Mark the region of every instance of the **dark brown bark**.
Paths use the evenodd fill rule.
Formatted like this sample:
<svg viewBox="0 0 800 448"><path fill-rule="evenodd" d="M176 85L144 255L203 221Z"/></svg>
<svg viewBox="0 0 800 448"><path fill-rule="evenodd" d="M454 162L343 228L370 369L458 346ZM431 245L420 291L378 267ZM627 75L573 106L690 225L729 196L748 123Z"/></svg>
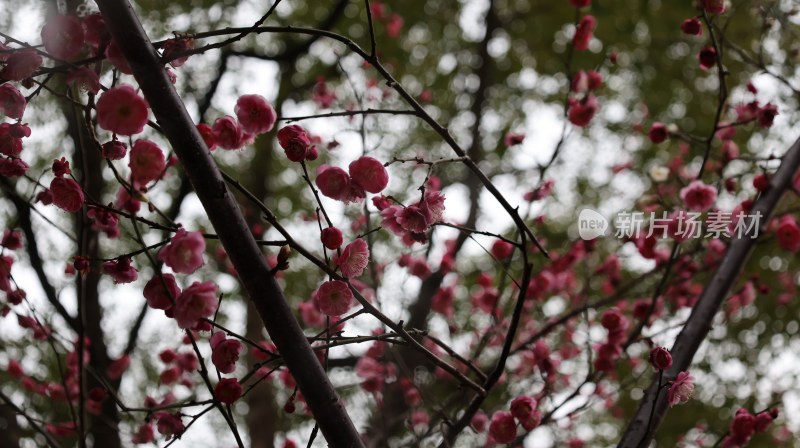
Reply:
<svg viewBox="0 0 800 448"><path fill-rule="evenodd" d="M104 375L111 361L109 357L102 327L104 313L100 301L99 285L101 278L99 266L93 266L89 273L76 279L79 303L78 334L87 337L91 343L88 347L90 367L99 375ZM75 158L83 189L88 197L98 199L102 197L104 182L102 176L103 160L97 148L87 142L91 141L86 132L86 125L75 109L66 106L68 121L68 131L75 145ZM91 416L90 423L84 430L91 434L94 442L93 446L113 448L121 447L121 442L118 425L119 417L116 405L112 400L105 400L100 416ZM91 259L101 258L98 236L81 215L77 224L79 245L78 253ZM93 375L87 375L84 370L83 396L84 400L88 391L95 387L106 387ZM115 389L118 382L109 382Z"/></svg>
<svg viewBox="0 0 800 448"><path fill-rule="evenodd" d="M285 360L329 444L338 447L361 447L363 444L342 403L307 341L261 253L234 198L177 93L168 79L164 67L129 3L121 0L97 0L98 4L113 37L120 46L160 126L183 166L240 279L258 311L272 339Z"/></svg>
<svg viewBox="0 0 800 448"><path fill-rule="evenodd" d="M267 381L263 381L246 396L249 411L245 418L248 428L251 448L273 448L275 444L275 436L278 430L279 422L279 410L272 384ZM274 139L269 136L262 137L256 144L256 154L252 162L251 166L255 168L243 174L248 189L256 196L260 198L267 198L270 194L269 177L262 174L272 172ZM264 326L253 303L248 301L247 308L246 337L257 342L263 339L263 330ZM261 219L259 213L253 213L248 215L249 225L260 223ZM251 370L256 362L251 351L248 357L248 366ZM280 111L280 100L275 104L276 110Z"/></svg>
<svg viewBox="0 0 800 448"><path fill-rule="evenodd" d="M671 351L673 359L673 366L664 372L664 381L674 380L678 373L688 369L697 350L711 328L713 319L743 267L758 239L746 236L732 241L715 273L704 289L690 316L677 338ZM658 387L658 375L649 386L635 415L630 422L618 446L622 448L646 447L652 439L667 410L667 393L655 394ZM784 156L778 170L770 179L770 189L757 199L749 215L761 213L761 227L759 234L764 230L782 195L790 188L793 176L800 167L800 138L792 146ZM652 414L652 425L647 424ZM659 398L653 403L656 394Z"/></svg>
<svg viewBox="0 0 800 448"><path fill-rule="evenodd" d="M279 417L276 399L271 382L263 380L259 385L252 389L245 397L248 407L248 412L245 417L251 448L275 448L275 436L278 431ZM257 341L263 339L262 333L264 326L253 303L248 300L247 307L247 315L246 338ZM252 350L247 358L248 370L252 370L257 361L252 357Z"/></svg>
<svg viewBox="0 0 800 448"><path fill-rule="evenodd" d="M20 439L22 435L21 429L17 421L17 414L12 408L7 405L0 403L0 446L11 448L18 447Z"/></svg>

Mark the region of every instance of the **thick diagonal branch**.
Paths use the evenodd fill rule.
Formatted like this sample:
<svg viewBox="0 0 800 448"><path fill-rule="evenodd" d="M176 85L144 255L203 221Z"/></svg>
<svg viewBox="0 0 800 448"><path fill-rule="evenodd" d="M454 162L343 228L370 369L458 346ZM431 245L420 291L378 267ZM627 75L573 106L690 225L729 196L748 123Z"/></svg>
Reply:
<svg viewBox="0 0 800 448"><path fill-rule="evenodd" d="M672 349L673 365L665 374L666 379L671 380L680 372L688 369L697 350L711 328L713 318L718 311L731 286L735 281L757 240L748 235L733 240L725 254L719 267L703 291L688 320L678 336ZM658 385L657 377L650 386L637 411L626 430L618 446L622 448L647 447L656 430L648 432L648 420L653 413L653 428L657 428L666 413L667 407L666 394L660 394L654 406L653 402ZM761 223L765 226L783 194L789 189L794 175L800 166L800 139L798 139L784 156L778 171L770 178L770 187L755 203L750 212L750 216L761 213Z"/></svg>
<svg viewBox="0 0 800 448"><path fill-rule="evenodd" d="M167 76L164 67L129 3L123 0L97 0L99 7L115 41L119 44L158 122L182 164L241 281L263 320L266 328L294 377L329 444L338 447L362 447L363 443L318 360L314 354L261 253L232 194L228 189L205 144Z"/></svg>

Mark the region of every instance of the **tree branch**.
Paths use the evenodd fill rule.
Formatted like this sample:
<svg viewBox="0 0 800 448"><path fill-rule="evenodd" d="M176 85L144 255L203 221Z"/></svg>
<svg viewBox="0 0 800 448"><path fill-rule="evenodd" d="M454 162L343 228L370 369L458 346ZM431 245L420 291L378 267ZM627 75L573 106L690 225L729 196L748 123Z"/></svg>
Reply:
<svg viewBox="0 0 800 448"><path fill-rule="evenodd" d="M60 302L55 290L44 271L44 262L40 255L31 217L30 204L19 196L7 178L0 178L0 188L6 193L5 196L13 203L18 219L18 223L22 230L25 236L27 253L30 259L30 263L36 274L42 288L48 301L73 330L77 329L77 323L76 318L69 313Z"/></svg>
<svg viewBox="0 0 800 448"><path fill-rule="evenodd" d="M673 380L680 372L688 369L697 350L711 328L712 321L758 239L745 236L733 239L720 264L713 276L704 289L687 322L678 336L672 350L673 366L664 373L666 380ZM653 401L657 394L658 382L656 378L647 390L638 410L628 426L618 446L620 448L633 448L646 446L653 437L667 410L667 401L665 393L658 397L654 405ZM800 139L798 139L783 157L782 163L776 173L770 177L770 187L762 196L758 198L750 211L751 216L759 212L763 220L760 231L764 229L780 198L790 187L793 176L800 166ZM647 434L647 424L652 409L653 416L653 432Z"/></svg>
<svg viewBox="0 0 800 448"><path fill-rule="evenodd" d="M269 333L285 360L329 444L338 447L361 447L363 444L342 403L307 341L282 292L270 271L247 225L239 207L224 181L205 144L168 78L156 52L129 3L121 0L98 0L98 4L112 34L132 68L134 75L147 99L156 118L171 144L221 240L242 282L255 305Z"/></svg>
<svg viewBox="0 0 800 448"><path fill-rule="evenodd" d="M18 415L22 415L36 432L43 436L49 446L53 448L60 448L60 444L33 418L24 410L18 406L6 395L0 390L0 400L1 400Z"/></svg>

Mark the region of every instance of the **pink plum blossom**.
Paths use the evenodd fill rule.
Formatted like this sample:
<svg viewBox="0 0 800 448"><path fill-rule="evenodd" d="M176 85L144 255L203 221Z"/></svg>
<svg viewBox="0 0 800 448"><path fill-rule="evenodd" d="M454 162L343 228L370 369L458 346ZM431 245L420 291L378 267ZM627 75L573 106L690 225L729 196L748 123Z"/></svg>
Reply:
<svg viewBox="0 0 800 448"><path fill-rule="evenodd" d="M525 133L515 133L509 131L504 138L504 145L507 147L515 146L520 144L524 141L525 137Z"/></svg>
<svg viewBox="0 0 800 448"><path fill-rule="evenodd" d="M330 198L340 200L347 197L350 187L350 177L343 169L326 165L321 165L317 171L317 176L315 182L321 193Z"/></svg>
<svg viewBox="0 0 800 448"><path fill-rule="evenodd" d="M130 75L134 73L133 72L128 62L118 44L112 39L108 44L105 54L107 60L118 70L122 73Z"/></svg>
<svg viewBox="0 0 800 448"><path fill-rule="evenodd" d="M130 154L129 166L131 170L131 176L134 181L140 184L146 184L159 178L166 168L166 161L163 151L154 143L145 139L141 139L136 141L131 149Z"/></svg>
<svg viewBox="0 0 800 448"><path fill-rule="evenodd" d="M170 60L169 64L176 68L183 65L188 60L189 55L184 56L174 59L174 55L185 52L194 48L194 39L187 37L175 37L177 38L170 39L165 42L163 48L163 56L166 60Z"/></svg>
<svg viewBox="0 0 800 448"><path fill-rule="evenodd" d="M50 190L53 202L56 206L70 213L80 210L84 202L84 195L80 185L72 179L63 177L55 177L50 184Z"/></svg>
<svg viewBox="0 0 800 448"><path fill-rule="evenodd" d="M238 340L234 339L228 339L224 332L219 331L214 333L210 339L210 344L212 348L212 362L220 373L226 374L235 371L235 364L244 348Z"/></svg>
<svg viewBox="0 0 800 448"><path fill-rule="evenodd" d="M504 411L498 411L493 414L491 420L489 428L489 435L493 438L496 443L501 443L505 444L513 442L515 440L517 431L516 424L514 417L510 412Z"/></svg>
<svg viewBox="0 0 800 448"><path fill-rule="evenodd" d="M275 110L265 98L259 95L242 95L237 101L234 111L244 131L251 134L260 134L268 132L274 127L277 118Z"/></svg>
<svg viewBox="0 0 800 448"><path fill-rule="evenodd" d="M21 119L27 105L25 98L13 84L9 83L0 85L0 111L10 118L17 119Z"/></svg>
<svg viewBox="0 0 800 448"><path fill-rule="evenodd" d="M215 140L217 144L221 149L234 150L242 148L245 143L245 134L240 124L232 116L225 116L215 120L212 129Z"/></svg>
<svg viewBox="0 0 800 448"><path fill-rule="evenodd" d="M177 284L175 277L171 274L158 274L148 281L144 287L143 294L149 306L155 309L159 309L166 310L172 308L174 302L180 294L181 290Z"/></svg>
<svg viewBox="0 0 800 448"><path fill-rule="evenodd" d="M112 140L102 145L102 152L104 157L110 160L119 160L125 157L127 153L127 145L120 141L116 140Z"/></svg>
<svg viewBox="0 0 800 448"><path fill-rule="evenodd" d="M98 75L94 71L87 67L79 67L69 72L68 73L65 80L67 84L79 90L95 94L99 92L100 88L100 83Z"/></svg>
<svg viewBox="0 0 800 448"><path fill-rule="evenodd" d="M122 375L130 366L131 360L129 355L126 354L111 362L107 370L107 375L110 379L115 380L119 379Z"/></svg>
<svg viewBox="0 0 800 448"><path fill-rule="evenodd" d="M215 397L221 402L227 404L231 404L238 400L242 396L243 390L242 386L238 380L234 378L224 378L219 381L214 390Z"/></svg>
<svg viewBox="0 0 800 448"><path fill-rule="evenodd" d="M313 297L321 312L330 316L336 316L344 314L349 310L354 297L352 292L349 287L345 282L339 280L325 281L315 292Z"/></svg>
<svg viewBox="0 0 800 448"><path fill-rule="evenodd" d="M581 51L588 49L589 42L591 41L596 24L596 20L592 15L587 15L582 17L578 24L573 40L573 45L576 50Z"/></svg>
<svg viewBox="0 0 800 448"><path fill-rule="evenodd" d="M359 277L363 272L368 264L370 255L368 246L365 240L359 238L348 245L342 250L341 255L335 258L336 263L345 277Z"/></svg>
<svg viewBox="0 0 800 448"><path fill-rule="evenodd" d="M131 258L124 257L117 260L108 261L103 263L102 268L103 273L112 277L115 283L119 284L124 283L130 283L134 281L138 278L138 272L131 264Z"/></svg>
<svg viewBox="0 0 800 448"><path fill-rule="evenodd" d="M379 193L388 186L389 177L388 173L382 163L372 157L364 156L350 163L349 168L349 173L352 180L360 187L367 192L374 193Z"/></svg>
<svg viewBox="0 0 800 448"><path fill-rule="evenodd" d="M699 180L693 181L687 186L680 190L680 196L683 201L687 209L700 212L708 210L715 203L717 196L716 188L706 184Z"/></svg>
<svg viewBox="0 0 800 448"><path fill-rule="evenodd" d="M693 377L688 372L684 371L679 373L668 390L668 401L670 408L681 403L687 403L693 394L694 388Z"/></svg>
<svg viewBox="0 0 800 448"><path fill-rule="evenodd" d="M280 146L283 148L286 155L289 160L295 162L300 162L307 159L311 145L311 141L310 137L305 129L298 125L290 125L284 127L279 130L277 135Z"/></svg>
<svg viewBox="0 0 800 448"><path fill-rule="evenodd" d="M65 60L71 60L80 54L84 43L84 31L80 21L75 16L61 15L53 15L43 27L41 31L42 40L46 51L51 55L57 58Z"/></svg>
<svg viewBox="0 0 800 448"><path fill-rule="evenodd" d="M201 319L211 317L215 312L218 302L216 285L208 280L204 282L195 282L180 293L173 308L174 317L177 321L179 327L184 329L191 328L198 324Z"/></svg>
<svg viewBox="0 0 800 448"><path fill-rule="evenodd" d="M321 240L323 244L327 249L331 250L335 250L339 248L343 242L343 236L341 230L335 227L327 227L321 231Z"/></svg>
<svg viewBox="0 0 800 448"><path fill-rule="evenodd" d="M570 99L569 103L568 118L571 123L580 127L587 127L596 113L599 107L596 97L590 94L580 101L574 99Z"/></svg>
<svg viewBox="0 0 800 448"><path fill-rule="evenodd" d="M42 65L43 59L33 48L28 48L12 53L6 60L6 65L0 72L0 79L15 81L21 81L31 77L38 68Z"/></svg>
<svg viewBox="0 0 800 448"><path fill-rule="evenodd" d="M795 218L790 214L786 214L778 220L778 225L776 229L776 234L779 246L785 250L794 253L800 252L800 229Z"/></svg>
<svg viewBox="0 0 800 448"><path fill-rule="evenodd" d="M122 84L103 93L98 100L96 105L98 125L103 129L122 135L128 136L141 133L147 123L148 115L148 106L144 99L138 95L130 85Z"/></svg>
<svg viewBox="0 0 800 448"><path fill-rule="evenodd" d="M205 241L201 233L196 231L188 232L184 229L180 228L171 239L170 243L163 247L158 253L158 258L162 261L174 271L178 273L191 274L204 265L203 253L205 249Z"/></svg>

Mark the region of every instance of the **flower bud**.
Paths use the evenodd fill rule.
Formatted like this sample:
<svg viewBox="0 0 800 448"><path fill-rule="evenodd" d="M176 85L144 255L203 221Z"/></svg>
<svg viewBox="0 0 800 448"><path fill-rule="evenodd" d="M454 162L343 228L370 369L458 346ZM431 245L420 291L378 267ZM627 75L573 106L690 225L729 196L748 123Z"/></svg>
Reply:
<svg viewBox="0 0 800 448"><path fill-rule="evenodd" d="M664 347L657 347L651 350L649 359L651 364L658 370L665 370L669 368L672 364L672 357L668 349Z"/></svg>

